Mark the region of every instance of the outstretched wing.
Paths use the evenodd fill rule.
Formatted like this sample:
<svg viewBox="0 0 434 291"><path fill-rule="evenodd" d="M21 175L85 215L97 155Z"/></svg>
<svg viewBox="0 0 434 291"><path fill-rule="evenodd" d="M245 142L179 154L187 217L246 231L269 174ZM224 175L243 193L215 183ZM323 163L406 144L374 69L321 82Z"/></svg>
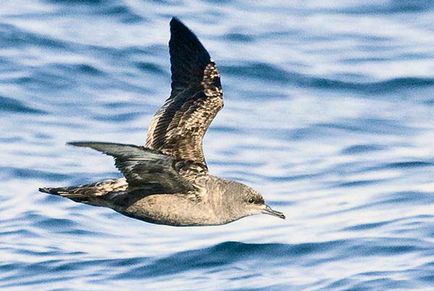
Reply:
<svg viewBox="0 0 434 291"><path fill-rule="evenodd" d="M198 167L203 171L207 171L202 145L203 137L210 124L218 112L223 106L223 96L218 69L206 50L195 35L182 23L174 17L170 23L171 37L169 43L172 76L171 95L155 115L148 130L146 147L156 150L173 157L178 160L183 160L184 166L190 167Z"/></svg>
<svg viewBox="0 0 434 291"><path fill-rule="evenodd" d="M173 168L174 162L173 158L139 146L124 144L97 142L70 142L69 145L81 147L88 147L114 157L116 167L120 170L127 180L129 191L152 187L154 189L158 188L163 193L169 194L172 193L185 193L193 189L192 185L188 180L183 177Z"/></svg>

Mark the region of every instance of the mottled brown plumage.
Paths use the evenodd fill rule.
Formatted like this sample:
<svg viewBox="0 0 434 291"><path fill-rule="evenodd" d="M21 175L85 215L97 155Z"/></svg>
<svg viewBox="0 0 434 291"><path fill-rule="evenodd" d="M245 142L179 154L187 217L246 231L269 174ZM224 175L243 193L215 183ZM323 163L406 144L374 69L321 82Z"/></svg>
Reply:
<svg viewBox="0 0 434 291"><path fill-rule="evenodd" d="M223 106L223 93L220 80L220 75L216 65L211 59L207 51L193 33L186 27L172 19L171 26L171 37L169 44L171 58L172 86L171 94L165 103L155 115L149 128L146 143L146 147L160 151L165 154L173 156L182 161L189 161L197 166L207 170L202 145L203 136L214 118Z"/></svg>
<svg viewBox="0 0 434 291"><path fill-rule="evenodd" d="M145 146L98 142L73 142L68 144L76 146L91 148L114 157L116 166L125 178L104 180L96 183L70 187L40 188L40 191L65 197L77 202L98 206L109 207L125 215L149 222L178 226L207 225L216 225L228 223L249 215L264 213L284 218L281 212L275 211L266 205L262 196L253 189L243 184L209 175L202 147L203 137L212 121L223 106L223 93L220 80L220 75L216 65L211 59L209 54L194 34L174 17L170 23L171 37L169 44L172 78L171 95L157 112L151 121Z"/></svg>

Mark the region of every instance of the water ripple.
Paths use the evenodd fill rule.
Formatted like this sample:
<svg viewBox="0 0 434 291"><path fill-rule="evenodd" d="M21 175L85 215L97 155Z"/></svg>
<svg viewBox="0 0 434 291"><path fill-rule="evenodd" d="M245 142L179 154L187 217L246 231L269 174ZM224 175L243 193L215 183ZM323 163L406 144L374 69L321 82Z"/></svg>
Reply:
<svg viewBox="0 0 434 291"><path fill-rule="evenodd" d="M434 194L434 133L433 22L434 5L429 1L308 1L304 3L275 1L163 1L37 0L27 4L23 1L5 1L0 12L0 109L2 115L0 143L0 180L3 184L0 199L0 289L87 290L126 289L215 290L350 290L433 289ZM285 213L289 219L284 221L263 215L251 217L223 226L199 228L174 228L149 224L122 216L109 209L92 207L38 192L38 187L78 184L119 176L110 158L87 151L77 151L65 146L65 142L73 140L95 140L143 144L151 116L169 95L171 82L167 43L169 36L168 22L172 16L178 16L196 32L219 66L225 91L225 109L216 117L203 142L211 173L245 182L262 192L268 203Z"/></svg>

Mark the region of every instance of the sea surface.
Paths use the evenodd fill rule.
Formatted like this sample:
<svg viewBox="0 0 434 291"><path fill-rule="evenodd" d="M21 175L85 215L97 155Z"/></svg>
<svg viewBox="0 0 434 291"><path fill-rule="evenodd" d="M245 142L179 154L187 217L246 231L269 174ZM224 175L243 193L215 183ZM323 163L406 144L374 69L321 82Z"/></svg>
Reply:
<svg viewBox="0 0 434 291"><path fill-rule="evenodd" d="M218 1L48 0L2 0L0 8L0 290L434 290L434 2L425 0L331 1ZM214 121L205 138L204 146L211 173L246 183L261 192L272 207L285 213L287 220L264 215L252 216L224 226L179 228L146 223L123 216L109 209L88 206L38 192L38 187L73 185L119 176L111 158L93 151L65 146L67 141L88 140L143 144L151 117L170 94L170 68L168 50L169 22L176 15L197 34L220 68L225 95L225 107Z"/></svg>

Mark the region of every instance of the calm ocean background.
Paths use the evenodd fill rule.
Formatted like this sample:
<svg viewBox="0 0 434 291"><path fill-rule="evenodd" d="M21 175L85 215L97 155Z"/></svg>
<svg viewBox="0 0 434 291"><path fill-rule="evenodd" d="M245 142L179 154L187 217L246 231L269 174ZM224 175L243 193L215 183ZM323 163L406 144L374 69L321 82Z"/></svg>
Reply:
<svg viewBox="0 0 434 291"><path fill-rule="evenodd" d="M425 0L331 1L205 1L1 0L0 12L0 290L109 290L113 288L124 290L411 290L433 290L434 274L434 2ZM179 228L149 224L120 215L111 210L83 205L38 192L38 187L80 184L119 176L111 158L92 151L64 146L67 141L90 140L143 144L150 119L170 93L170 74L168 50L169 20L176 15L197 34L220 68L225 95L225 107L216 118L205 138L205 149L212 174L241 181L259 190L272 207L288 215L285 221L266 215L250 217L224 226Z"/></svg>

